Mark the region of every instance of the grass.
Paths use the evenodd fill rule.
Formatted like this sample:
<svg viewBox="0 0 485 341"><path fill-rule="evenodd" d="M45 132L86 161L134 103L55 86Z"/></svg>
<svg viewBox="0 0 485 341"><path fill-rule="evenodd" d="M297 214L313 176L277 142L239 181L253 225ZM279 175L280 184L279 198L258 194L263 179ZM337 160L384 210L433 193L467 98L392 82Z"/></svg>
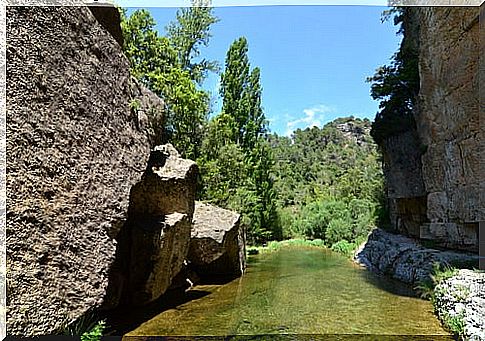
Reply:
<svg viewBox="0 0 485 341"><path fill-rule="evenodd" d="M92 328L81 335L81 341L99 341L101 338L103 334L104 329L106 328L106 324L104 320L102 321L98 321Z"/></svg>
<svg viewBox="0 0 485 341"><path fill-rule="evenodd" d="M249 255L261 253L265 253L277 251L283 247L293 246L316 247L326 248L324 241L320 239L311 240L301 239L288 239L290 240L276 241L272 241L268 242L266 246L251 246L247 248L247 252Z"/></svg>
<svg viewBox="0 0 485 341"><path fill-rule="evenodd" d="M333 251L344 255L348 257L351 257L353 253L366 238L364 237L359 239L352 243L342 240L334 244L330 247L327 246L323 240L319 239L310 240L304 239L291 239L280 241L270 241L267 245L263 246L251 246L247 248L247 254L252 255L261 253L265 253L277 251L283 247L293 246L304 247L314 247L331 249Z"/></svg>
<svg viewBox="0 0 485 341"><path fill-rule="evenodd" d="M457 315L453 315L453 316L446 312L445 312L442 317L443 324L444 324L446 328L450 330L454 335L459 337L460 339L463 338L464 333L465 323L463 313L461 313Z"/></svg>
<svg viewBox="0 0 485 341"><path fill-rule="evenodd" d="M439 283L456 275L458 271L457 269L450 266L445 265L435 262L431 273L429 279L420 282L415 288L423 299L428 299L434 302L435 296L435 288Z"/></svg>
<svg viewBox="0 0 485 341"><path fill-rule="evenodd" d="M438 284L454 276L458 273L458 269L451 266L434 263L432 272L428 280L420 282L416 288L423 299L428 299L432 302L435 311L445 327L457 337L461 340L463 338L465 325L464 317L463 313L452 315L448 312L439 310L436 303L436 298L441 295L445 294L445 290L442 286L437 288ZM469 294L468 288L463 287L453 294L454 298L458 301L466 300Z"/></svg>
<svg viewBox="0 0 485 341"><path fill-rule="evenodd" d="M81 341L96 341L100 340L106 327L106 323L105 320L99 320L95 312L89 311L75 321L71 323L65 325L62 329L62 334L70 336L80 336Z"/></svg>

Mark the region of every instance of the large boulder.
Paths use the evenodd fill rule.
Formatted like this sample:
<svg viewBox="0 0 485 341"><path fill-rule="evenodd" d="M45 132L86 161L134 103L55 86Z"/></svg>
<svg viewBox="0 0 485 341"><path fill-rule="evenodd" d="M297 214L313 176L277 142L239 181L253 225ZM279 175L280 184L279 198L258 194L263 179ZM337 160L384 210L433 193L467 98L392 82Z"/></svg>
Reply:
<svg viewBox="0 0 485 341"><path fill-rule="evenodd" d="M134 185L131 191L128 219L118 238L119 244L117 258L117 262L113 276L113 288L110 293L115 297L110 297L108 301L113 307L118 303L139 306L152 302L161 296L171 284L173 279L181 270L189 249L191 227L194 210L195 195L198 170L196 163L190 160L182 159L172 145L157 146L151 153L147 168L140 181Z"/></svg>
<svg viewBox="0 0 485 341"><path fill-rule="evenodd" d="M209 277L236 277L242 275L246 266L245 251L245 234L240 223L240 215L235 212L217 207L212 205L196 202L188 258L190 265L199 275L203 279Z"/></svg>
<svg viewBox="0 0 485 341"><path fill-rule="evenodd" d="M26 336L57 333L67 324L80 318L88 311L104 305L112 287L118 289L123 278L112 271L118 246L116 240L127 218L131 187L140 180L148 161L153 132L146 114L154 112L163 119L166 107L163 101L130 77L129 63L115 39L96 19L87 7L7 7L7 150L7 272L8 309L7 328L9 335L22 335ZM176 217L166 218L168 224L176 225ZM167 249L179 249L177 240ZM134 103L140 103L139 110L134 110ZM111 16L116 19L116 12L111 9ZM110 25L119 26L119 22L111 21Z"/></svg>
<svg viewBox="0 0 485 341"><path fill-rule="evenodd" d="M129 69L129 63L118 44L86 7L7 7L7 113L6 117L7 135L7 261L8 305L7 328L9 335L53 334L64 325L82 316L85 312L102 304L108 285L109 271L115 257L116 244L115 238L126 220L131 187L140 179L148 160L150 149L149 139L138 123L130 105L140 90L132 84Z"/></svg>

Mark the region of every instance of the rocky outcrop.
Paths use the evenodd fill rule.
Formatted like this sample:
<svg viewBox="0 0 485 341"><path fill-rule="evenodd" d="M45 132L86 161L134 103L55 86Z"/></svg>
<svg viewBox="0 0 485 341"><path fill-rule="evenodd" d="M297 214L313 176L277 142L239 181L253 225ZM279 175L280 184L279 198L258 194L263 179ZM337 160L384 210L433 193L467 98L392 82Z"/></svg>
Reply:
<svg viewBox="0 0 485 341"><path fill-rule="evenodd" d="M7 12L7 221L7 281L8 299L7 330L10 335L50 334L82 315L88 310L101 305L106 294L109 270L115 258L116 243L115 238L126 220L131 187L139 180L145 169L150 151L150 141L130 105L137 96L139 101L164 110L163 101L144 97L144 91L130 79L128 60L124 56L118 43L96 20L89 9L78 7L8 7ZM184 219L173 216L166 220L173 226L183 223Z"/></svg>
<svg viewBox="0 0 485 341"><path fill-rule="evenodd" d="M100 24L107 30L120 46L123 46L124 41L120 24L121 19L119 10L113 5L107 6L106 4L100 5L94 3L88 7L89 9Z"/></svg>
<svg viewBox="0 0 485 341"><path fill-rule="evenodd" d="M236 277L241 275L244 271L246 263L245 258L245 234L240 223L240 214L208 204L197 202L195 208L193 227L188 258L191 267L202 279L211 276L223 276Z"/></svg>
<svg viewBox="0 0 485 341"><path fill-rule="evenodd" d="M444 251L425 247L417 243L414 239L384 231L380 229L375 229L369 236L367 242L356 251L355 256L355 260L360 264L375 272L380 273L407 283L415 284L428 279L433 270L433 264L438 263L442 265L455 266L478 266L478 256L471 254L449 251Z"/></svg>
<svg viewBox="0 0 485 341"><path fill-rule="evenodd" d="M480 150L483 146L483 131L479 123L479 77L485 70L479 67L479 7L416 7L409 10L407 21L411 21L414 28L410 33L417 42L419 57L420 90L418 107L415 113L416 129L405 136L396 136L383 143L384 156L389 162L386 177L390 201L392 224L397 231L422 238L437 241L441 246L472 251L478 251L478 223L485 220L485 200L479 200L484 191L480 189L485 180L484 170L480 168Z"/></svg>
<svg viewBox="0 0 485 341"><path fill-rule="evenodd" d="M456 275L448 279L442 281L435 287L434 294L434 304L436 313L445 325L454 320L463 324L463 337L467 340L481 341L485 340L485 273L468 270L460 270Z"/></svg>
<svg viewBox="0 0 485 341"><path fill-rule="evenodd" d="M112 306L122 304L139 306L152 302L161 296L171 284L172 280L181 270L189 249L191 225L194 211L196 180L199 171L195 162L181 158L171 144L155 147L150 156L147 168L140 181L133 186L130 195L130 204L128 214L128 219L118 237L119 245L117 255L117 262L113 268L112 281L110 296L106 301Z"/></svg>

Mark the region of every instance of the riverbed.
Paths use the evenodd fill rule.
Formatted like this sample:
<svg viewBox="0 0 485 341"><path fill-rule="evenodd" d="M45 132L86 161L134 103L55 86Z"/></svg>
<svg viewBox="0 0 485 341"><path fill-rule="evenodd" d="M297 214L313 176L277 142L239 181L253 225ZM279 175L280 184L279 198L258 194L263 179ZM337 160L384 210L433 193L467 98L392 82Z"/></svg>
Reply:
<svg viewBox="0 0 485 341"><path fill-rule="evenodd" d="M191 300L165 310L132 330L126 336L169 335L183 336L206 335L216 336L229 335L333 335L337 334L348 335L406 336L413 335L428 336L432 339L452 339L435 316L430 302L417 297L411 288L399 282L376 275L359 267L345 257L325 249L313 247L286 247L277 251L250 256L246 273L242 277L225 284L198 285L189 290L187 295Z"/></svg>

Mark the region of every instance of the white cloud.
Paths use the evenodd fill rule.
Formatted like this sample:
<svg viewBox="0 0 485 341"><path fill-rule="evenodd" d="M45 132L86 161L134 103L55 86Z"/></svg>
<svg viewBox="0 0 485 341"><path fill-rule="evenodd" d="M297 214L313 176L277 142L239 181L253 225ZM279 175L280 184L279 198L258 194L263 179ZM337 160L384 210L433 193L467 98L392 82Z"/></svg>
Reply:
<svg viewBox="0 0 485 341"><path fill-rule="evenodd" d="M304 129L308 127L321 127L323 118L324 118L325 114L335 112L335 108L321 104L320 105L314 106L310 108L303 109L304 117L287 122L286 136L290 136L296 128Z"/></svg>

